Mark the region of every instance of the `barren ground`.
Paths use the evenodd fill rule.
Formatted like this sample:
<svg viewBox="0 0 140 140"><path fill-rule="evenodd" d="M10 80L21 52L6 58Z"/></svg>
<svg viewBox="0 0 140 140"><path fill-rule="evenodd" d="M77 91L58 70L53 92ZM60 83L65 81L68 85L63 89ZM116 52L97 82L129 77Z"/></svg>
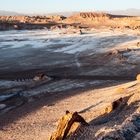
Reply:
<svg viewBox="0 0 140 140"><path fill-rule="evenodd" d="M104 108L115 100L121 97L125 97L132 94L132 90L136 90L137 99L139 99L139 84L136 84L135 78L140 70L140 49L137 45L137 43L140 39L139 32L128 30L97 30L93 29L89 30L83 30L84 34L80 35L78 30L68 30L65 29L59 30L50 31L46 30L26 31L8 31L0 33L0 92L1 90L0 99L0 139L5 140L46 140L56 128L59 118L64 115L66 110L77 111L91 124L92 135L88 136L95 136L97 130L105 128L106 124L97 125L95 129L92 129L94 125L94 119L101 115ZM47 80L35 82L31 79L39 72L42 72L51 77L52 79L48 81ZM139 108L138 110L130 108L128 112L123 116L127 115L126 120L132 114L139 113ZM125 88L122 93L117 89L121 87ZM107 125L111 124L115 125L116 121L114 119L112 123L107 123ZM126 94L127 91L130 94Z"/></svg>

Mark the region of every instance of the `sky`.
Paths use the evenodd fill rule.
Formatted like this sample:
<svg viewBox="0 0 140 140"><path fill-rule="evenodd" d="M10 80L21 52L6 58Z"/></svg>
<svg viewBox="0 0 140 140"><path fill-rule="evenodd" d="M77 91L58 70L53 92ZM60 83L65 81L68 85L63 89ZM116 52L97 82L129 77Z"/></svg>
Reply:
<svg viewBox="0 0 140 140"><path fill-rule="evenodd" d="M43 14L44 13L61 12L80 11L102 11L107 10L105 11L116 10L123 10L131 8L140 9L140 0L0 0L0 10L13 11L21 13L39 13Z"/></svg>

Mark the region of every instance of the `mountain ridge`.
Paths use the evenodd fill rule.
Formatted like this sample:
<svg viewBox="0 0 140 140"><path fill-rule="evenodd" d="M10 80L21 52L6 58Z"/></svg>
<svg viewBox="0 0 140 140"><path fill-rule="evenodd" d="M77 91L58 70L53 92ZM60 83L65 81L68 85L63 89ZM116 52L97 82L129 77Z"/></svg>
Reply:
<svg viewBox="0 0 140 140"><path fill-rule="evenodd" d="M25 14L21 14L17 12L11 11L0 10L0 16L14 16L19 15L23 15Z"/></svg>
<svg viewBox="0 0 140 140"><path fill-rule="evenodd" d="M30 14L32 13L27 14L27 13L25 14L13 11L0 10L0 16L9 16L24 15L32 15L30 16L35 15L62 15L68 17L74 14L82 12L83 11L73 11L59 12L46 13L40 14L34 13ZM120 15L135 16L140 16L140 9L135 9L131 8L131 9L122 10L118 10L106 11L107 10L101 11L94 11L97 12L104 12L110 14L116 15Z"/></svg>

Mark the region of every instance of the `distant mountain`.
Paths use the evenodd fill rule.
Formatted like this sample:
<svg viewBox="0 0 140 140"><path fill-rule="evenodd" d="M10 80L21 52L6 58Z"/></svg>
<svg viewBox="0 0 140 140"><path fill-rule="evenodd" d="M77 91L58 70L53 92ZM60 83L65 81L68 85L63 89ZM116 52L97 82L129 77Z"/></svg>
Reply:
<svg viewBox="0 0 140 140"><path fill-rule="evenodd" d="M20 13L9 11L0 10L0 16L9 16L22 15Z"/></svg>
<svg viewBox="0 0 140 140"><path fill-rule="evenodd" d="M133 16L140 16L140 9L125 9L127 10L123 10L109 11L93 11L96 12L103 12L114 15L120 15ZM80 12L76 12L72 11L74 12L64 12L52 13L46 14L49 15L63 15L67 17L77 13L78 13Z"/></svg>
<svg viewBox="0 0 140 140"><path fill-rule="evenodd" d="M36 14L38 13L34 14L36 13L32 14L34 13L30 14L32 13L28 14L24 14L16 12L10 11L8 11L0 10L0 16L8 16L23 15L28 15L32 16L35 15L47 15L45 16L50 15L62 15L68 17L74 14L79 13L79 12L72 11L70 12L60 12L54 13L56 12L52 13ZM121 10L109 11L93 11L96 12L103 12L108 13L114 15L121 15L136 16L140 16L140 9L129 9L125 10Z"/></svg>
<svg viewBox="0 0 140 140"><path fill-rule="evenodd" d="M48 16L49 15L62 15L66 17L68 17L74 14L78 13L80 12L76 12L72 11L73 12L63 12L51 13L43 14Z"/></svg>
<svg viewBox="0 0 140 140"><path fill-rule="evenodd" d="M134 16L140 16L140 9L125 9L127 10L122 10L108 11L91 11L94 12L103 12L114 15L121 15ZM65 12L51 13L46 15L58 15L56 14L60 15L63 15L67 17L77 13L80 13L78 12L73 11L71 12Z"/></svg>
<svg viewBox="0 0 140 140"><path fill-rule="evenodd" d="M122 15L135 16L140 16L140 9L129 9L125 10L121 10L111 11L106 11L107 13L115 15Z"/></svg>

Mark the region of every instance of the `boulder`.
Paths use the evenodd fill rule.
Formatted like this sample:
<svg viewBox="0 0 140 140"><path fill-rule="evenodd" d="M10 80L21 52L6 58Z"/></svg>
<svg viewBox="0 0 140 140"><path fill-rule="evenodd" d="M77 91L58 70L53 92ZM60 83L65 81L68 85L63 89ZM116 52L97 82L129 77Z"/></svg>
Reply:
<svg viewBox="0 0 140 140"><path fill-rule="evenodd" d="M35 81L50 80L51 78L46 75L42 73L38 73L33 79Z"/></svg>
<svg viewBox="0 0 140 140"><path fill-rule="evenodd" d="M140 42L137 42L137 47L140 47Z"/></svg>
<svg viewBox="0 0 140 140"><path fill-rule="evenodd" d="M60 121L57 128L56 132L53 134L52 135L49 140L63 140L71 136L73 133L74 132L81 126L79 125L88 125L88 123L84 120L85 119L76 112L72 113L71 113L68 111L66 111L66 115L63 116Z"/></svg>
<svg viewBox="0 0 140 140"><path fill-rule="evenodd" d="M139 73L136 77L136 80L140 82L140 75Z"/></svg>

